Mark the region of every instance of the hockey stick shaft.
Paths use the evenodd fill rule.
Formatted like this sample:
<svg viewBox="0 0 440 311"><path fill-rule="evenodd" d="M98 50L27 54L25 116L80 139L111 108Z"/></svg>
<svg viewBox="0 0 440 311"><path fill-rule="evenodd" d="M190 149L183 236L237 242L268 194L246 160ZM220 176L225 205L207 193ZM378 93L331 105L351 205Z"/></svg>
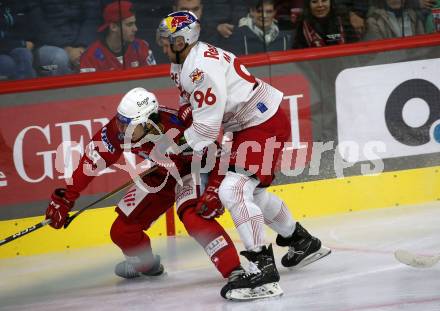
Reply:
<svg viewBox="0 0 440 311"><path fill-rule="evenodd" d="M68 218L64 226L66 229L72 220L78 216L87 209L112 196L131 185L136 181L131 180L126 183L118 188L98 199L90 204L84 207L79 210L74 214ZM25 235L35 231L51 223L51 219L45 219L45 220L19 232L12 235L0 241L0 246L10 242L19 238ZM157 169L157 166L153 166L137 177L141 178L151 173Z"/></svg>
<svg viewBox="0 0 440 311"><path fill-rule="evenodd" d="M12 241L21 237L45 226L51 223L51 219L47 219L35 225L12 235L0 241L0 246Z"/></svg>

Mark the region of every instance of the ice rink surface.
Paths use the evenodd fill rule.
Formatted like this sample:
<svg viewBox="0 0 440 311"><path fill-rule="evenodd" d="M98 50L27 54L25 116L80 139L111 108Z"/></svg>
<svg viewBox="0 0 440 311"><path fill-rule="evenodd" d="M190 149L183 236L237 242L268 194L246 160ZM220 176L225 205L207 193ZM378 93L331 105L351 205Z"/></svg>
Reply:
<svg viewBox="0 0 440 311"><path fill-rule="evenodd" d="M277 246L274 250L281 277L280 284L284 291L283 297L250 302L232 302L224 300L219 293L225 282L214 268L201 248L189 238L153 239L153 250L161 255L167 274L155 279L122 280L113 274L114 265L122 260L122 255L114 245L78 250L72 250L60 253L0 260L0 310L217 310L268 310L272 311L285 310L328 311L407 310L422 311L433 310L440 311L440 263L429 269L410 268L394 260L393 251L399 248L423 254L440 254L440 202L425 205L373 210L304 220L302 224L334 251L331 255L300 270L291 271L281 266L280 259L286 250ZM268 231L266 240L273 243L275 235ZM239 240L235 232L230 232L235 241ZM242 250L242 243L236 242L238 250Z"/></svg>

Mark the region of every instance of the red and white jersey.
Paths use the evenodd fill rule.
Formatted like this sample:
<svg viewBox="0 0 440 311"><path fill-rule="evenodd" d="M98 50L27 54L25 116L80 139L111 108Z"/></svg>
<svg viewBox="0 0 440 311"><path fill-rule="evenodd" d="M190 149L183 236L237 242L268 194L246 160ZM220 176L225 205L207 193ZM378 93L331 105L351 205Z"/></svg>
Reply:
<svg viewBox="0 0 440 311"><path fill-rule="evenodd" d="M283 93L266 83L252 76L232 53L199 41L192 49L182 65L172 64L171 69L171 78L176 84L180 91L180 104L191 103L193 123L184 133L187 142L194 150L199 150L217 139L222 124L225 132L236 132L262 123L272 117L278 109L283 97Z"/></svg>
<svg viewBox="0 0 440 311"><path fill-rule="evenodd" d="M101 40L96 41L90 46L87 49L80 59L80 73L91 72L95 72L113 70L121 70L125 68L133 68L147 66L156 64L153 54L147 42L139 39L136 39L126 47L125 55L118 56L111 52L105 44ZM125 67L123 64L125 61Z"/></svg>

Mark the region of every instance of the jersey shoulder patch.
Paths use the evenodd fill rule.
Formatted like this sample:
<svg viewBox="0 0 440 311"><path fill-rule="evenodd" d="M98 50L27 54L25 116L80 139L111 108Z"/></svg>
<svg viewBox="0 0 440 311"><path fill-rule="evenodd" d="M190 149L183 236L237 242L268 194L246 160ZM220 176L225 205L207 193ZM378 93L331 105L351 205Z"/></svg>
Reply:
<svg viewBox="0 0 440 311"><path fill-rule="evenodd" d="M197 68L195 68L191 73L189 76L190 79L193 84L200 84L204 81L205 75L205 74L201 69Z"/></svg>

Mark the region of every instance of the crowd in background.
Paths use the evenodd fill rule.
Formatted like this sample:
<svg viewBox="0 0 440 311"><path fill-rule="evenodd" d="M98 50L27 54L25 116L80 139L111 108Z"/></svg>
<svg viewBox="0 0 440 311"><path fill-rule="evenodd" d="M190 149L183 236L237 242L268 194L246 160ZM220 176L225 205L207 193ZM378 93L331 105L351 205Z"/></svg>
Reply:
<svg viewBox="0 0 440 311"><path fill-rule="evenodd" d="M77 73L127 69L164 63L168 62L157 42L156 31L161 19L174 10L191 10L197 15L201 23L201 40L225 49L239 55L342 44L363 41L412 36L422 34L440 32L440 0L205 0L166 0L158 1L136 0L59 0L0 0L0 80L23 79L45 76L56 76Z"/></svg>

